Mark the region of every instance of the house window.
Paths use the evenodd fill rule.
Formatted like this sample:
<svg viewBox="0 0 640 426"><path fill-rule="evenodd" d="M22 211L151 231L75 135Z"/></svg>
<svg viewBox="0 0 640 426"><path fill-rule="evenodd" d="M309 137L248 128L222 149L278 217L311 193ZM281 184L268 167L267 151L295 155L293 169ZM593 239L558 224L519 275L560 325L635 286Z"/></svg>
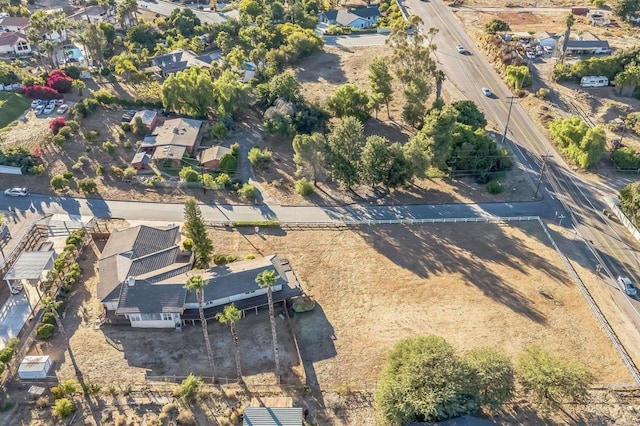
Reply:
<svg viewBox="0 0 640 426"><path fill-rule="evenodd" d="M141 314L141 319L144 321L154 321L161 320L162 318L160 313L145 313Z"/></svg>
<svg viewBox="0 0 640 426"><path fill-rule="evenodd" d="M162 320L167 321L172 321L173 319L173 314L169 313L163 313L162 316Z"/></svg>
<svg viewBox="0 0 640 426"><path fill-rule="evenodd" d="M21 41L17 43L16 48L17 51L25 51L29 50L27 42Z"/></svg>
<svg viewBox="0 0 640 426"><path fill-rule="evenodd" d="M141 321L141 317L140 314L130 314L128 316L131 322Z"/></svg>

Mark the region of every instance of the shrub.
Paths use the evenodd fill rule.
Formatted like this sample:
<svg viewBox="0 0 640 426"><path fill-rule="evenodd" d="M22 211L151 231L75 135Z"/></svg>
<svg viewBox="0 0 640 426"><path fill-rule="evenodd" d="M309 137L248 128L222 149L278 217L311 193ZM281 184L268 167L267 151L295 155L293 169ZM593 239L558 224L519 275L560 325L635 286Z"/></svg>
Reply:
<svg viewBox="0 0 640 426"><path fill-rule="evenodd" d="M113 143L109 141L104 141L102 145L103 150L109 154L111 155L115 154L115 153L117 146Z"/></svg>
<svg viewBox="0 0 640 426"><path fill-rule="evenodd" d="M67 125L66 125L58 129L58 131L57 134L67 139L71 136L72 132L72 128Z"/></svg>
<svg viewBox="0 0 640 426"><path fill-rule="evenodd" d="M229 175L225 173L222 173L215 177L215 183L220 186L224 188L228 188L231 184L231 179Z"/></svg>
<svg viewBox="0 0 640 426"><path fill-rule="evenodd" d="M102 88L93 93L93 98L98 102L102 104L107 104L105 105L117 103L119 99L116 95L108 89Z"/></svg>
<svg viewBox="0 0 640 426"><path fill-rule="evenodd" d="M132 132L136 135L141 136L145 135L146 134L148 130L146 126L144 124L141 117L140 116L136 116L131 127Z"/></svg>
<svg viewBox="0 0 640 426"><path fill-rule="evenodd" d="M63 145L66 140L66 139L64 136L60 135L55 135L52 140L53 144L59 147Z"/></svg>
<svg viewBox="0 0 640 426"><path fill-rule="evenodd" d="M96 166L96 174L98 175L102 175L104 172L104 165L100 164Z"/></svg>
<svg viewBox="0 0 640 426"><path fill-rule="evenodd" d="M616 166L622 169L640 169L640 153L636 152L633 148L626 147L615 149L611 155L612 160Z"/></svg>
<svg viewBox="0 0 640 426"><path fill-rule="evenodd" d="M486 186L488 193L492 194L496 194L501 193L504 189L498 180L492 180L488 182Z"/></svg>
<svg viewBox="0 0 640 426"><path fill-rule="evenodd" d="M12 347L6 347L1 350L0 351L0 362L5 363L6 363L10 361L12 357L14 352L14 348Z"/></svg>
<svg viewBox="0 0 640 426"><path fill-rule="evenodd" d="M67 65L63 70L65 74L73 79L78 79L80 78L81 70L77 66L71 65Z"/></svg>
<svg viewBox="0 0 640 426"><path fill-rule="evenodd" d="M45 340L49 338L53 335L55 330L55 326L51 324L45 323L40 323L36 328L36 338L43 340Z"/></svg>
<svg viewBox="0 0 640 426"><path fill-rule="evenodd" d="M200 180L200 173L199 173L190 166L185 166L179 171L179 175L180 179L186 182L199 182Z"/></svg>
<svg viewBox="0 0 640 426"><path fill-rule="evenodd" d="M58 117L51 121L49 127L53 134L54 135L58 134L59 130L63 127L67 125L67 124L66 120L62 117Z"/></svg>
<svg viewBox="0 0 640 426"><path fill-rule="evenodd" d="M536 93L536 97L537 97L540 99L545 99L549 96L550 92L550 90L546 88L540 88Z"/></svg>
<svg viewBox="0 0 640 426"><path fill-rule="evenodd" d="M246 183L237 191L240 196L248 200L253 200L255 199L257 194L255 186L254 186L250 184Z"/></svg>
<svg viewBox="0 0 640 426"><path fill-rule="evenodd" d="M74 176L73 175L71 172L67 171L65 172L63 172L62 176L66 179L70 179Z"/></svg>
<svg viewBox="0 0 640 426"><path fill-rule="evenodd" d="M34 99L40 99L45 100L58 99L60 96L58 91L52 88L46 86L38 85L32 85L34 86L24 87L23 89L23 93L26 97Z"/></svg>
<svg viewBox="0 0 640 426"><path fill-rule="evenodd" d="M233 156L237 158L239 153L239 143L236 142L230 146L231 154Z"/></svg>
<svg viewBox="0 0 640 426"><path fill-rule="evenodd" d="M129 167L125 168L122 174L123 179L127 179L130 180L137 176L138 171L133 167L131 166L127 166Z"/></svg>
<svg viewBox="0 0 640 426"><path fill-rule="evenodd" d="M209 131L209 135L214 138L218 140L224 140L227 134L227 129L224 123L219 121L212 125Z"/></svg>
<svg viewBox="0 0 640 426"><path fill-rule="evenodd" d="M309 180L307 178L303 177L295 182L295 188L297 193L303 196L307 196L311 194L313 191L313 186Z"/></svg>
<svg viewBox="0 0 640 426"><path fill-rule="evenodd" d="M179 412L179 414L176 419L177 424L181 426L194 426L196 425L195 418L191 410L184 410Z"/></svg>
<svg viewBox="0 0 640 426"><path fill-rule="evenodd" d="M93 193L97 192L97 186L96 182L92 179L87 177L82 179L78 181L78 185L79 189L86 193Z"/></svg>
<svg viewBox="0 0 640 426"><path fill-rule="evenodd" d="M193 402L198 398L201 388L203 384L203 380L199 377L190 374L186 379L184 379L176 391L176 395L185 402L189 403Z"/></svg>
<svg viewBox="0 0 640 426"><path fill-rule="evenodd" d="M111 166L110 172L113 176L118 178L122 178L124 174L124 170L121 168L117 166Z"/></svg>
<svg viewBox="0 0 640 426"><path fill-rule="evenodd" d="M94 143L99 135L99 132L96 130L91 130L87 132L86 132L84 136L86 141L90 143Z"/></svg>
<svg viewBox="0 0 640 426"><path fill-rule="evenodd" d="M76 132L79 130L80 126L78 122L74 120L70 120L67 122L67 126L73 131L71 132Z"/></svg>
<svg viewBox="0 0 640 426"><path fill-rule="evenodd" d="M252 165L256 168L261 168L271 161L272 157L272 153L267 149L261 149L257 147L252 147L248 153L248 158Z"/></svg>
<svg viewBox="0 0 640 426"><path fill-rule="evenodd" d="M55 417L61 418L65 418L71 415L75 411L75 407L74 403L70 400L66 398L62 398L55 401L52 411Z"/></svg>
<svg viewBox="0 0 640 426"><path fill-rule="evenodd" d="M77 162L73 164L71 168L73 172L77 172L78 173L82 172L83 164L79 162Z"/></svg>
<svg viewBox="0 0 640 426"><path fill-rule="evenodd" d="M50 186L55 190L60 190L64 189L67 185L68 183L68 179L67 179L62 175L58 174L58 175L53 176L51 180L50 181Z"/></svg>
<svg viewBox="0 0 640 426"><path fill-rule="evenodd" d="M50 324L56 326L56 322L54 314L51 312L45 312L41 320L41 323L48 324Z"/></svg>
<svg viewBox="0 0 640 426"><path fill-rule="evenodd" d="M233 155L229 154L225 154L220 160L219 166L221 171L227 174L234 174L237 169L237 159Z"/></svg>
<svg viewBox="0 0 640 426"><path fill-rule="evenodd" d="M41 164L30 167L27 171L27 174L32 175L40 175L44 174L45 170L45 169L44 165Z"/></svg>
<svg viewBox="0 0 640 426"><path fill-rule="evenodd" d="M72 86L73 79L67 75L64 71L60 70L54 70L49 73L47 80L47 86L58 91L60 93L67 93L71 90Z"/></svg>
<svg viewBox="0 0 640 426"><path fill-rule="evenodd" d="M122 123L121 122L120 128L125 132L127 132L131 130L131 126L130 123L126 122Z"/></svg>
<svg viewBox="0 0 640 426"><path fill-rule="evenodd" d="M0 375L4 372L5 368L5 364L4 363L0 361Z"/></svg>
<svg viewBox="0 0 640 426"><path fill-rule="evenodd" d="M257 257L253 254L248 254L244 256L244 259L247 260L251 260L256 258Z"/></svg>
<svg viewBox="0 0 640 426"><path fill-rule="evenodd" d="M215 254L213 257L213 262L217 265L227 264L227 259L226 255L222 254Z"/></svg>
<svg viewBox="0 0 640 426"><path fill-rule="evenodd" d="M238 257L237 254L229 254L231 255L227 255L226 258L227 263L232 263L236 261L237 261Z"/></svg>
<svg viewBox="0 0 640 426"><path fill-rule="evenodd" d="M183 242L183 247L185 251L192 251L193 245L193 240L190 238L186 238Z"/></svg>

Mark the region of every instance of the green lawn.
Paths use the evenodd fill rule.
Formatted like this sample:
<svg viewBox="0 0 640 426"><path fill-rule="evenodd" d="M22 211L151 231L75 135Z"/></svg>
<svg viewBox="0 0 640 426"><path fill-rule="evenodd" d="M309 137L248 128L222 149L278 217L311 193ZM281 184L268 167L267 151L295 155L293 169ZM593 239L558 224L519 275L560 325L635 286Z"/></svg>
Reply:
<svg viewBox="0 0 640 426"><path fill-rule="evenodd" d="M30 107L31 101L23 96L13 92L0 92L0 129L4 128L19 117L26 109Z"/></svg>

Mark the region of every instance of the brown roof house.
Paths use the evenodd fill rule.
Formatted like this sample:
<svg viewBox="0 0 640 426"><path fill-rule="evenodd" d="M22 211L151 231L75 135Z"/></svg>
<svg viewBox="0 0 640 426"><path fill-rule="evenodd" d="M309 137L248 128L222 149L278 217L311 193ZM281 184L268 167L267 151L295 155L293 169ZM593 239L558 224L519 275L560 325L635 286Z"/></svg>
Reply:
<svg viewBox="0 0 640 426"><path fill-rule="evenodd" d="M152 132L157 124L158 123L159 115L157 112L150 110L142 110L135 113L130 121L130 125L133 125L137 117L141 119L143 124L149 132Z"/></svg>
<svg viewBox="0 0 640 426"><path fill-rule="evenodd" d="M218 171L220 168L220 161L224 155L231 154L231 149L226 147L218 146L207 148L207 149L201 152L200 157L200 164L204 169Z"/></svg>
<svg viewBox="0 0 640 426"><path fill-rule="evenodd" d="M181 118L167 120L154 129L149 136L145 137L140 145L138 153L143 152L151 156L151 160L161 167L179 168L183 157L186 153L193 154L198 147L202 136L202 121L198 120Z"/></svg>
<svg viewBox="0 0 640 426"><path fill-rule="evenodd" d="M30 21L28 17L19 17L5 16L0 19L0 32L21 32L25 31L28 26Z"/></svg>
<svg viewBox="0 0 640 426"><path fill-rule="evenodd" d="M130 165L139 171L143 170L147 170L151 169L150 163L152 158L151 155L143 151L139 151L141 152L136 153L130 163Z"/></svg>
<svg viewBox="0 0 640 426"><path fill-rule="evenodd" d="M2 32L0 35L0 54L13 54L20 55L27 54L31 52L31 47L25 35L19 32Z"/></svg>

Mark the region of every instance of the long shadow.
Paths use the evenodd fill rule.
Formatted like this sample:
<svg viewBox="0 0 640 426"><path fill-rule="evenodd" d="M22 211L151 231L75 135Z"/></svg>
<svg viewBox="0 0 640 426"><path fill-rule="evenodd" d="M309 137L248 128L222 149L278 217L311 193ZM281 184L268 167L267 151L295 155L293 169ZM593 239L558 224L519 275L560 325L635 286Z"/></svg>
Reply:
<svg viewBox="0 0 640 426"><path fill-rule="evenodd" d="M331 83L341 84L347 81L346 76L340 62L340 56L332 53L322 52L302 61L297 68L298 70L297 75L298 79L301 83L310 82L319 82L323 80L327 81ZM325 70L319 73L318 70ZM334 47L338 44L332 44ZM326 74L332 74L329 76Z"/></svg>
<svg viewBox="0 0 640 426"><path fill-rule="evenodd" d="M523 274L527 273L526 268L533 268L544 271L558 282L566 282L566 274L560 269L548 263L546 259L525 248L524 242L513 236L510 237L500 231L497 225L475 224L451 224L447 227L492 226L492 231L482 236L474 233L472 238L454 238L450 236L460 231L450 227L451 235L443 226L435 225L431 228L412 226L380 226L368 228L359 228L357 232L369 244L396 264L414 273L421 278L447 273L457 274L462 277L460 285L473 285L482 291L485 296L538 323L544 324L547 320L535 306L535 302L506 282L503 277L489 269L489 264L499 264Z"/></svg>

